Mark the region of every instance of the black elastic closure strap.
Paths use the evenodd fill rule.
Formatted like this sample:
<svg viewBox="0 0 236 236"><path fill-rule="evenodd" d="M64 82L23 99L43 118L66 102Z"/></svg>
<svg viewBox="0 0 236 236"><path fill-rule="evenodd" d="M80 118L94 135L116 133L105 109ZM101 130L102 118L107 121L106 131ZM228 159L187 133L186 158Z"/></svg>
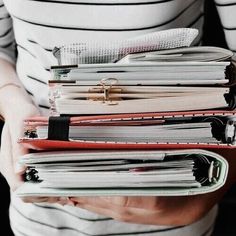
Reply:
<svg viewBox="0 0 236 236"><path fill-rule="evenodd" d="M69 137L69 131L70 117L49 117L48 134L48 139L51 140L57 140L68 141Z"/></svg>

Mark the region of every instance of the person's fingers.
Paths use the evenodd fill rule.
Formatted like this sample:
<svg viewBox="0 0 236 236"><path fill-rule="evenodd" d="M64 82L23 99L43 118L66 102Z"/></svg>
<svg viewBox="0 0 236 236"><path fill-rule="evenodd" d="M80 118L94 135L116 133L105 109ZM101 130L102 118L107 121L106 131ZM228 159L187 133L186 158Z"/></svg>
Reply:
<svg viewBox="0 0 236 236"><path fill-rule="evenodd" d="M108 207L103 207L92 205L82 203L78 202L79 203L75 203L75 206L102 215L113 218L114 219L120 221L132 223L149 224L157 224L157 222L161 222L159 223L162 224L166 221L159 212L152 211L144 209L133 208L129 207L122 207L116 206L112 208Z"/></svg>
<svg viewBox="0 0 236 236"><path fill-rule="evenodd" d="M21 166L17 164L20 156L21 156L28 153L28 149L24 148L23 145L19 144L19 138L22 138L24 135L24 120L29 117L34 116L39 114L39 113L38 109L34 106L32 105L22 107L23 110L20 113L18 117L10 116L7 121L8 123L10 135L11 136L12 150L13 162L15 170L17 173L21 173L25 171L25 170L24 166Z"/></svg>
<svg viewBox="0 0 236 236"><path fill-rule="evenodd" d="M162 199L164 198L152 196L154 197L146 197L138 196L134 197L124 196L119 196L117 197L83 197L71 198L72 201L85 204L92 205L100 207L115 207L113 206L121 207L145 209L148 209L152 211L156 211L160 208L161 210L162 206Z"/></svg>
<svg viewBox="0 0 236 236"><path fill-rule="evenodd" d="M80 203L75 203L75 207L77 207L87 210L91 212L96 213L100 215L106 216L114 219L118 219L119 218L118 216L122 214L124 215L124 212L120 213L120 214L116 211L114 211L114 209L107 208L97 207L93 205L86 204Z"/></svg>
<svg viewBox="0 0 236 236"><path fill-rule="evenodd" d="M17 187L21 185L22 183L20 175L16 175L15 172L13 165L13 159L11 150L12 148L11 136L10 135L8 124L5 123L2 131L1 144L1 156L0 160L1 170L2 173L6 179L12 191L13 190L14 191Z"/></svg>
<svg viewBox="0 0 236 236"><path fill-rule="evenodd" d="M76 206L82 208L104 215L111 217L117 220L128 222L147 224L166 224L169 222L174 225L178 225L181 224L181 219L178 218L186 215L183 213L185 204L189 205L188 204L185 197L180 197L118 197L71 197L70 199L74 202ZM190 213L193 214L194 218L199 217L193 212ZM194 210L191 206L189 209L192 211ZM184 221L188 222L188 219L184 219ZM173 215L173 211L175 214Z"/></svg>
<svg viewBox="0 0 236 236"><path fill-rule="evenodd" d="M121 196L117 196L119 197L105 197L104 199L107 203L118 206L125 207L137 208L142 209L157 210L162 201L162 198L160 197L150 196L144 197L146 196L125 196L127 197Z"/></svg>
<svg viewBox="0 0 236 236"><path fill-rule="evenodd" d="M23 137L24 133L23 126L23 121L17 120L18 121L8 123L9 129L11 136L12 150L13 164L15 172L21 174L23 173L25 169L24 166L22 166L18 164L19 158L21 156L28 153L28 150L18 143L19 138L22 137Z"/></svg>
<svg viewBox="0 0 236 236"><path fill-rule="evenodd" d="M61 200L60 199L59 197L22 197L21 199L26 203L40 203L44 202L51 203L57 203Z"/></svg>

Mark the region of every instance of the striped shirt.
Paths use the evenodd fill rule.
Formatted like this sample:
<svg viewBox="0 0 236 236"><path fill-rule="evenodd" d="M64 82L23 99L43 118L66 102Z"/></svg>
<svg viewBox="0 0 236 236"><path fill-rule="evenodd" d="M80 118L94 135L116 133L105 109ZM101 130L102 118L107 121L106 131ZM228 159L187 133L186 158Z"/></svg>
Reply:
<svg viewBox="0 0 236 236"><path fill-rule="evenodd" d="M50 77L50 66L57 64L56 60L52 55L52 49L56 46L78 42L84 42L92 39L112 41L126 39L146 33L177 27L190 27L199 29L199 37L195 43L201 42L204 11L203 5L205 0L0 0L0 57L16 64L17 73L29 94L34 98L36 102L46 113L49 107L47 82ZM49 236L60 235L82 235L93 236L131 235L186 236L210 235L216 214L216 208L214 208L200 221L188 226L181 227L152 226L123 223L73 207L44 204L26 204L17 199L12 197L10 212L12 227L16 235L31 235L35 236L40 235ZM232 50L236 50L236 4L236 0L217 0L216 2L225 32L228 45ZM17 58L14 52L17 47Z"/></svg>

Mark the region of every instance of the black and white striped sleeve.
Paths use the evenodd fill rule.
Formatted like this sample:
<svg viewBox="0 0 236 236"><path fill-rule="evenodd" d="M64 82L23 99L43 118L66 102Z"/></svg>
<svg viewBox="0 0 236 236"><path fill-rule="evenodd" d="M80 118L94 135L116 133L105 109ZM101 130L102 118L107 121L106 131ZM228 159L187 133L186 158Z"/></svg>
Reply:
<svg viewBox="0 0 236 236"><path fill-rule="evenodd" d="M0 58L2 58L14 64L15 62L16 55L15 46L15 42L13 30L12 19L7 10L3 2L3 0L0 0Z"/></svg>
<svg viewBox="0 0 236 236"><path fill-rule="evenodd" d="M224 29L225 35L227 42L228 46L232 51L236 52L236 0L227 0L229 1L223 0L215 0L216 5L221 19L222 25Z"/></svg>

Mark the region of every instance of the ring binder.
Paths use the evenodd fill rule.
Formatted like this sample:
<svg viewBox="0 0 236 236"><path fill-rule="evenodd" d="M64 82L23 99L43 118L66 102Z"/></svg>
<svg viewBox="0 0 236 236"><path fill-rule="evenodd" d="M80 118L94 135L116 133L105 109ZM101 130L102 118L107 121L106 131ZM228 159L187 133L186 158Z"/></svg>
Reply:
<svg viewBox="0 0 236 236"><path fill-rule="evenodd" d="M68 136L64 136L60 137L60 134L54 134L52 139L46 136L47 130L62 130L61 123L63 124L65 117L56 117L56 122L51 123L46 121L42 122L38 121L30 121L26 123L29 128L28 136L24 142L37 143L33 135L37 135L37 141L40 142L45 137L49 143L54 140L63 141L68 141L68 146L74 142L79 148L81 143L88 144L98 144L99 142L109 149L117 145L132 146L132 139L137 147L153 145L157 148L161 144L178 146L185 145L189 146L194 145L202 145L206 146L211 145L224 147L228 146L233 147L235 144L236 122L235 113L223 111L215 112L204 111L199 113L179 113L151 113L145 113L141 114L117 116L113 115L88 117L74 117L69 120L69 124L63 127L64 131ZM90 138L91 131L93 136ZM180 136L176 136L177 132Z"/></svg>
<svg viewBox="0 0 236 236"><path fill-rule="evenodd" d="M21 197L28 196L63 196L67 197L74 196L114 196L118 195L131 196L185 196L208 193L217 190L225 183L228 171L228 163L224 158L217 154L209 151L197 149L187 150L162 150L130 151L126 150L106 151L98 150L54 152L32 153L24 155L20 159L20 164L27 166L27 181L17 190L16 194ZM144 167L141 171L132 171L135 167L140 168ZM145 166L151 167L145 169ZM125 163L121 162L123 159Z"/></svg>
<svg viewBox="0 0 236 236"><path fill-rule="evenodd" d="M60 163L52 161L52 162L47 160L33 164L28 164L25 174L25 181L38 182L43 181L40 177L40 171L42 171L42 167L46 166L45 170L54 168L56 169L58 165L61 166L71 166L71 170L78 171L78 172L82 171L86 174L86 171L91 173L91 169L93 169L101 172L106 170L115 171L125 171L137 173L138 172L149 173L147 172L156 171L159 167L160 171L164 165L164 169L174 168L186 168L186 163L183 164L183 167L179 166L177 167L175 161L180 161L180 162L184 160L188 161L192 160L192 170L193 174L198 182L203 186L213 182L214 178L217 183L219 177L219 173L214 169L220 166L217 165L218 161L211 158L205 155L197 154L184 155L176 156L169 154L167 155L163 153L164 158L161 160L156 160L154 155L153 160L142 158L144 159L134 159L136 158L129 159L125 159L121 156L118 160L117 163L113 160L107 160L106 163L102 160L89 160L89 164L84 161L79 160L75 160L72 162L65 159ZM95 156L100 154L95 152ZM109 166L113 163L113 167ZM123 155L122 151L120 155ZM50 165L53 166L55 167L50 167ZM129 153L132 155L132 152ZM145 154L148 155L148 152Z"/></svg>

